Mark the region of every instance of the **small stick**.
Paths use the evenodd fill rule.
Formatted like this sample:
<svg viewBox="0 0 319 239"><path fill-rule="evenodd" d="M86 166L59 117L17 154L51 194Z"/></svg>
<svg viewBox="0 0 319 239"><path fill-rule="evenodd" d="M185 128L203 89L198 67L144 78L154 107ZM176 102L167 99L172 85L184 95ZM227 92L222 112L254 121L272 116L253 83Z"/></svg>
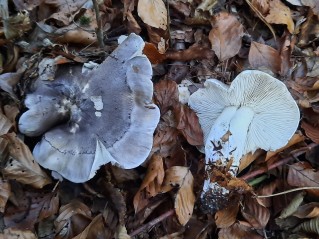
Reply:
<svg viewBox="0 0 319 239"><path fill-rule="evenodd" d="M97 37L99 44L100 48L103 48L104 47L103 34L102 27L102 23L99 12L99 7L97 1L98 0L92 0L93 2L94 10L96 15L97 25L96 31Z"/></svg>
<svg viewBox="0 0 319 239"><path fill-rule="evenodd" d="M128 235L131 237L135 236L146 230L147 230L158 223L171 216L176 212L174 211L176 210L172 209L168 211L151 221L146 224L143 225Z"/></svg>
<svg viewBox="0 0 319 239"><path fill-rule="evenodd" d="M293 192L304 190L319 190L319 187L302 187L300 188L296 188L285 191L278 193L267 195L257 195L256 198L265 198L277 196L290 193Z"/></svg>
<svg viewBox="0 0 319 239"><path fill-rule="evenodd" d="M262 174L270 170L278 167L283 165L296 158L305 153L312 148L318 145L314 143L313 143L311 144L310 144L306 147L302 148L288 157L273 164L266 168L259 169L246 174L241 177L239 177L240 179L247 180L253 178L258 175Z"/></svg>

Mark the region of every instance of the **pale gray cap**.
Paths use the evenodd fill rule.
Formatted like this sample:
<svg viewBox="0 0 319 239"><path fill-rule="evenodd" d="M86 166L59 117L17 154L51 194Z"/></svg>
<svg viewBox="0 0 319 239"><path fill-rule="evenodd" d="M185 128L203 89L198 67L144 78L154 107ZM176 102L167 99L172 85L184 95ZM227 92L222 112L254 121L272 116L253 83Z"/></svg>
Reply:
<svg viewBox="0 0 319 239"><path fill-rule="evenodd" d="M145 161L152 147L154 131L159 121L160 114L157 106L152 103L153 89L151 64L142 51L144 47L144 43L141 37L131 33L118 47L99 67L88 74L81 74L78 70L71 72L65 72L51 82L40 82L32 94L27 95L25 103L29 110L22 115L19 121L19 127L21 132L31 136L44 134L42 139L36 146L33 152L36 160L44 167L57 172L67 179L74 182L84 182L93 177L100 166L109 162L116 164L123 168L128 169L136 167Z"/></svg>

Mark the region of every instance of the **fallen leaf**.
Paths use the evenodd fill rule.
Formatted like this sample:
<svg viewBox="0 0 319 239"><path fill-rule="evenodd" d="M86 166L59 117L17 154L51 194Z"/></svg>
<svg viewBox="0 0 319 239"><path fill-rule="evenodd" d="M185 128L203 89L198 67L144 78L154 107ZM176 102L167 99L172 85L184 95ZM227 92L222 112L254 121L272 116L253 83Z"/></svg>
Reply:
<svg viewBox="0 0 319 239"><path fill-rule="evenodd" d="M269 3L268 1L270 0L252 0L251 2L252 4L260 13L265 14L269 11Z"/></svg>
<svg viewBox="0 0 319 239"><path fill-rule="evenodd" d="M0 212L3 213L5 209L7 202L11 192L11 186L9 182L5 180L0 180Z"/></svg>
<svg viewBox="0 0 319 239"><path fill-rule="evenodd" d="M298 210L294 212L293 216L304 219L305 218L314 218L319 216L319 203L317 202L310 202L310 203L303 205L300 206L296 209Z"/></svg>
<svg viewBox="0 0 319 239"><path fill-rule="evenodd" d="M251 224L253 228L257 229L261 229L265 228L270 218L270 211L265 207L258 203L257 200L250 195L249 194L245 196L244 205L246 205L242 208L241 212L244 218Z"/></svg>
<svg viewBox="0 0 319 239"><path fill-rule="evenodd" d="M165 173L165 178L162 187L161 191L164 193L170 191L175 188L179 188L178 189L175 199L174 205L176 214L179 221L181 225L185 225L192 216L195 200L195 196L193 190L193 184L194 179L188 167L176 166L170 167Z"/></svg>
<svg viewBox="0 0 319 239"><path fill-rule="evenodd" d="M281 63L279 52L275 49L267 45L252 41L250 49L249 52L249 57L248 55L250 65L254 68L265 67L269 68L269 69L275 73L277 73L280 71L280 67Z"/></svg>
<svg viewBox="0 0 319 239"><path fill-rule="evenodd" d="M307 6L311 8L315 15L319 16L319 2L316 0L301 0L301 3L305 6Z"/></svg>
<svg viewBox="0 0 319 239"><path fill-rule="evenodd" d="M315 126L311 124L304 120L303 120L301 124L301 128L305 131L305 133L309 139L310 138L313 142L318 143L319 143L319 132L318 127Z"/></svg>
<svg viewBox="0 0 319 239"><path fill-rule="evenodd" d="M70 203L61 207L59 211L59 216L55 219L56 237L54 238L59 239L72 238L81 233L91 222L91 212L89 208L83 203L77 200L75 200Z"/></svg>
<svg viewBox="0 0 319 239"><path fill-rule="evenodd" d="M8 142L9 158L6 163L4 170L3 168L3 173L6 178L13 179L18 181L24 184L30 185L36 188L41 188L48 184L52 183L51 179L47 175L40 167L34 158L28 147L17 137L15 133L9 133L1 137Z"/></svg>
<svg viewBox="0 0 319 239"><path fill-rule="evenodd" d="M195 112L192 110L187 106L182 104L179 104L174 107L174 113L177 123L176 127L183 135L185 137L189 144L196 146L200 146L204 144L203 139L203 132L200 126L198 118Z"/></svg>
<svg viewBox="0 0 319 239"><path fill-rule="evenodd" d="M317 233L315 234L319 235L319 217L317 217L308 221L306 221L302 223L295 228L294 227L293 232L297 232L299 231L311 233Z"/></svg>
<svg viewBox="0 0 319 239"><path fill-rule="evenodd" d="M301 192L296 195L295 196L292 200L281 212L279 217L277 218L281 219L284 219L294 214L298 209L304 200L305 194L304 192Z"/></svg>
<svg viewBox="0 0 319 239"><path fill-rule="evenodd" d="M287 27L288 31L292 34L294 31L294 23L291 15L291 11L290 8L285 5L279 0L269 0L269 12L267 16L265 18L268 23L279 24L283 24L287 25Z"/></svg>
<svg viewBox="0 0 319 239"><path fill-rule="evenodd" d="M224 208L216 212L215 217L216 224L217 228L225 228L229 227L234 224L237 219L237 215L239 208L239 203L235 204L231 204Z"/></svg>
<svg viewBox="0 0 319 239"><path fill-rule="evenodd" d="M147 205L148 199L157 195L161 190L161 186L163 182L165 173L164 170L163 161L161 156L157 154L153 154L153 155L149 162L147 171L142 183L138 191L135 195L133 201L135 212L136 213L138 212Z"/></svg>
<svg viewBox="0 0 319 239"><path fill-rule="evenodd" d="M306 162L299 162L289 166L289 169L287 179L288 184L292 186L301 187L310 187L312 186L319 187L319 173L318 171L314 171L310 164ZM319 195L319 191L317 190L306 190L309 192L314 195Z"/></svg>
<svg viewBox="0 0 319 239"><path fill-rule="evenodd" d="M212 49L214 50L216 55L220 61L224 61L236 55L239 51L241 47L242 37L244 33L243 30L243 25L239 22L235 16L226 12L222 12L213 16L211 24L212 24L212 29L209 34L209 39L212 45Z"/></svg>
<svg viewBox="0 0 319 239"><path fill-rule="evenodd" d="M196 43L184 50L176 51L167 51L166 54L166 58L171 60L180 61L186 61L197 60L208 59L212 60L213 59L215 55L214 51L207 47L202 46Z"/></svg>
<svg viewBox="0 0 319 239"><path fill-rule="evenodd" d="M3 234L0 234L0 238L7 239L36 239L38 238L32 231L28 230L21 230L13 228L6 228L5 230L4 228Z"/></svg>
<svg viewBox="0 0 319 239"><path fill-rule="evenodd" d="M23 197L17 197L17 205L13 205L7 206L4 216L4 220L5 224L8 228L11 227L22 229L33 229L36 223L45 219L57 213L59 205L59 197L57 193L41 193L29 191L25 191Z"/></svg>
<svg viewBox="0 0 319 239"><path fill-rule="evenodd" d="M171 80L160 80L154 87L154 99L155 103L159 106L161 113L161 115L164 115L168 110L173 108L179 101L179 95L177 83Z"/></svg>
<svg viewBox="0 0 319 239"><path fill-rule="evenodd" d="M155 46L154 44L146 42L144 47L143 52L151 62L153 64L157 64L161 63L166 59L166 55L165 54L161 54Z"/></svg>
<svg viewBox="0 0 319 239"><path fill-rule="evenodd" d="M277 187L278 181L275 180L262 186L262 187L258 189L257 194L260 195L270 195L274 192ZM265 207L270 208L272 204L272 202L271 198L267 198L268 197L264 198L256 198L257 202L261 205Z"/></svg>
<svg viewBox="0 0 319 239"><path fill-rule="evenodd" d="M142 21L150 26L157 28L162 28L160 29L166 30L167 28L167 11L164 3L163 0L139 0L138 3L137 11L139 16L142 20Z"/></svg>
<svg viewBox="0 0 319 239"><path fill-rule="evenodd" d="M228 228L223 228L219 231L218 236L219 239L241 239L245 238L254 239L261 239L265 238L257 234L251 227L240 222L237 222L230 227Z"/></svg>

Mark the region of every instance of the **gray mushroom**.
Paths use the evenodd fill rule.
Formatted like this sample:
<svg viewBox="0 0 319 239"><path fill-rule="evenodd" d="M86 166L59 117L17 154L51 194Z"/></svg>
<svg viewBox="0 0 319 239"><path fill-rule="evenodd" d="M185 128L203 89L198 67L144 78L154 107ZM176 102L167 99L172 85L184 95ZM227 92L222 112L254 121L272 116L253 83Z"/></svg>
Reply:
<svg viewBox="0 0 319 239"><path fill-rule="evenodd" d="M82 74L79 69L57 75L54 81L41 81L37 83L35 91L27 95L25 105L30 109L21 116L19 123L19 128L21 132L29 136L36 136L44 134L41 141L35 147L33 153L36 160L42 166L58 173L68 180L75 182L84 182L93 177L101 165L111 162L123 168L128 169L136 167L144 162L151 150L153 139L153 133L158 123L160 115L158 107L152 103L153 85L151 81L152 71L150 62L142 53L144 42L138 35L131 34L98 68L87 74Z"/></svg>

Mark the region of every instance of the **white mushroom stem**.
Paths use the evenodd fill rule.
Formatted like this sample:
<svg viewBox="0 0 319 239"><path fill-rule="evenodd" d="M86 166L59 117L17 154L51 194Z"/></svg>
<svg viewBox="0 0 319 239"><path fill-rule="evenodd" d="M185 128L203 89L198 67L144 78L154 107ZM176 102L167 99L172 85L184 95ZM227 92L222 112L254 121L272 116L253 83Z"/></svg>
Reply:
<svg viewBox="0 0 319 239"><path fill-rule="evenodd" d="M239 107L235 106L230 106L225 108L221 114L216 120L209 134L205 145L206 163L219 161L221 164L226 166L229 160L233 160L232 166L233 168L233 174L237 174L237 168L239 167L240 159L245 153L246 138L249 127L253 119L255 114L253 110L249 107L243 106Z"/></svg>

